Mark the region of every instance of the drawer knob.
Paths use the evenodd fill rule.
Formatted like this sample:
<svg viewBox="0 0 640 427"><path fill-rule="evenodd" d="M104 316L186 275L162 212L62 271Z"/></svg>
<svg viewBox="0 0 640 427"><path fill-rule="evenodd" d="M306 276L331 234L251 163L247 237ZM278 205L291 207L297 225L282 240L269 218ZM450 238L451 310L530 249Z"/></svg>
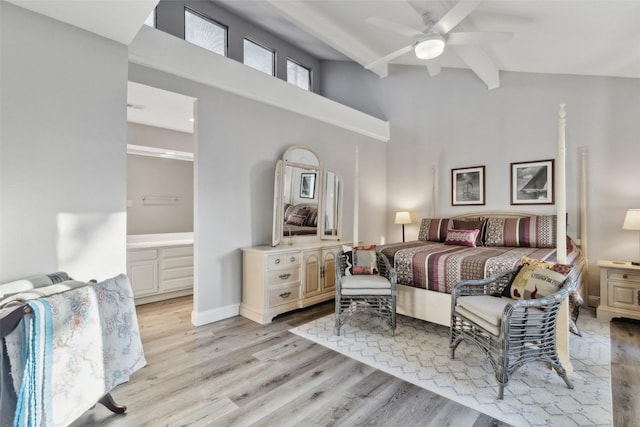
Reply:
<svg viewBox="0 0 640 427"><path fill-rule="evenodd" d="M278 258L276 259L275 259L274 263L277 264L278 264L282 261Z"/></svg>
<svg viewBox="0 0 640 427"><path fill-rule="evenodd" d="M295 258L293 255L290 259L290 263L291 261L292 263L295 262Z"/></svg>
<svg viewBox="0 0 640 427"><path fill-rule="evenodd" d="M288 298L291 294L291 292L285 292L278 295L280 296L280 297L284 299Z"/></svg>
<svg viewBox="0 0 640 427"><path fill-rule="evenodd" d="M288 279L291 275L290 273L284 273L286 274L282 274L278 276L280 279L284 280Z"/></svg>
<svg viewBox="0 0 640 427"><path fill-rule="evenodd" d="M622 275L623 279L627 279L628 277L628 275L626 274L624 274Z"/></svg>

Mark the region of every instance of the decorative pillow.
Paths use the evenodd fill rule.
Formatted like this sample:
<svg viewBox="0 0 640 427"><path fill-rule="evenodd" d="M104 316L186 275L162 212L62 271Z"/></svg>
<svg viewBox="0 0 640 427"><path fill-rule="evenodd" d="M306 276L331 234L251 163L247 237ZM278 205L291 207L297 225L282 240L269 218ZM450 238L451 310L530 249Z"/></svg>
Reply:
<svg viewBox="0 0 640 427"><path fill-rule="evenodd" d="M469 230L477 229L479 232L476 239L476 246L482 246L483 244L484 232L486 221L482 219L478 219L470 220L469 219L463 220L454 219L453 221L454 229Z"/></svg>
<svg viewBox="0 0 640 427"><path fill-rule="evenodd" d="M373 275L378 274L376 250L376 245L372 245L368 246L357 246L353 247L353 260L352 275Z"/></svg>
<svg viewBox="0 0 640 427"><path fill-rule="evenodd" d="M286 222L287 225L292 225L301 226L304 224L307 217L302 215L294 214L290 214Z"/></svg>
<svg viewBox="0 0 640 427"><path fill-rule="evenodd" d="M317 220L318 212L317 208L312 208L306 218L304 224L306 226L314 227L317 226Z"/></svg>
<svg viewBox="0 0 640 427"><path fill-rule="evenodd" d="M519 218L487 218L484 240L485 246L516 247L527 247L550 248L556 247L556 217L552 215L550 216L535 216Z"/></svg>
<svg viewBox="0 0 640 427"><path fill-rule="evenodd" d="M476 247L476 240L479 233L479 229L470 230L448 229L446 239L444 243L446 245L456 245L461 246Z"/></svg>
<svg viewBox="0 0 640 427"><path fill-rule="evenodd" d="M285 223L289 223L289 219L290 219L292 215L297 215L302 216L305 218L308 216L312 208L310 206L300 205L296 205L287 209L287 212L285 212Z"/></svg>
<svg viewBox="0 0 640 427"><path fill-rule="evenodd" d="M572 266L567 264L554 263L549 261L545 261L531 258L525 256L520 260L520 265L531 265L536 267L548 269L559 273L565 276L568 276L572 269Z"/></svg>
<svg viewBox="0 0 640 427"><path fill-rule="evenodd" d="M347 245L343 245L342 249L346 259L346 262L345 275L348 276L352 275L353 259L353 249L352 247Z"/></svg>
<svg viewBox="0 0 640 427"><path fill-rule="evenodd" d="M453 228L453 220L446 218L441 219L437 218L423 218L421 224L418 239L423 241L442 242L446 241L447 230Z"/></svg>
<svg viewBox="0 0 640 427"><path fill-rule="evenodd" d="M514 279L511 285L511 298L516 299L540 299L557 292L561 287L566 278L565 276L549 269L537 267L529 265L524 265Z"/></svg>

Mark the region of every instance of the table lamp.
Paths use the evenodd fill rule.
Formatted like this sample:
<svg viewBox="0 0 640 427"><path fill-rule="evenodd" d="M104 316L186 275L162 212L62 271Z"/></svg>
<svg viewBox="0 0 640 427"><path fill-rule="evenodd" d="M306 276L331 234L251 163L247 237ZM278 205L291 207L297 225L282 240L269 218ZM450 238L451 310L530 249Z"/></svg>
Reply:
<svg viewBox="0 0 640 427"><path fill-rule="evenodd" d="M626 214L622 228L626 230L631 230L640 231L640 209L629 209ZM639 256L638 261L631 261L632 265L640 265L640 258ZM640 252L640 245L639 250Z"/></svg>
<svg viewBox="0 0 640 427"><path fill-rule="evenodd" d="M399 211L401 212L396 212L395 219L395 224L401 224L402 226L402 241L405 242L405 224L409 224L412 222L411 219L409 212L403 211ZM639 215L639 219L640 221L640 217Z"/></svg>

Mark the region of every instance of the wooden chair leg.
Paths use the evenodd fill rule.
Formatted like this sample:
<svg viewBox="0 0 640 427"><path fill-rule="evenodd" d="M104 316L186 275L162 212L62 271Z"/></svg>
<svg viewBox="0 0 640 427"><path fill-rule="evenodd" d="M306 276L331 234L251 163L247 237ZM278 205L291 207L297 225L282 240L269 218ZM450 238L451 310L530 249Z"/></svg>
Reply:
<svg viewBox="0 0 640 427"><path fill-rule="evenodd" d="M113 398L110 393L105 394L98 402L103 405L112 412L117 414L121 414L125 412L127 408L125 405L121 405L116 402Z"/></svg>

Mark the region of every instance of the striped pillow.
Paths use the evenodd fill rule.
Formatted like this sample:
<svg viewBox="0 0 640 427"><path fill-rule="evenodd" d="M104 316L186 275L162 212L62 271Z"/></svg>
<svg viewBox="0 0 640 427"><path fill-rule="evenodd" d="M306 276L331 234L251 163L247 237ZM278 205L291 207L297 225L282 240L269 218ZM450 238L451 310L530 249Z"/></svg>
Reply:
<svg viewBox="0 0 640 427"><path fill-rule="evenodd" d="M418 239L423 241L444 242L446 239L448 229L453 229L453 220L448 218L438 219L440 218L423 218L421 224Z"/></svg>
<svg viewBox="0 0 640 427"><path fill-rule="evenodd" d="M486 246L503 247L525 247L552 248L556 247L556 215L550 215L548 216L535 216L519 218L488 218L486 225L484 242Z"/></svg>

